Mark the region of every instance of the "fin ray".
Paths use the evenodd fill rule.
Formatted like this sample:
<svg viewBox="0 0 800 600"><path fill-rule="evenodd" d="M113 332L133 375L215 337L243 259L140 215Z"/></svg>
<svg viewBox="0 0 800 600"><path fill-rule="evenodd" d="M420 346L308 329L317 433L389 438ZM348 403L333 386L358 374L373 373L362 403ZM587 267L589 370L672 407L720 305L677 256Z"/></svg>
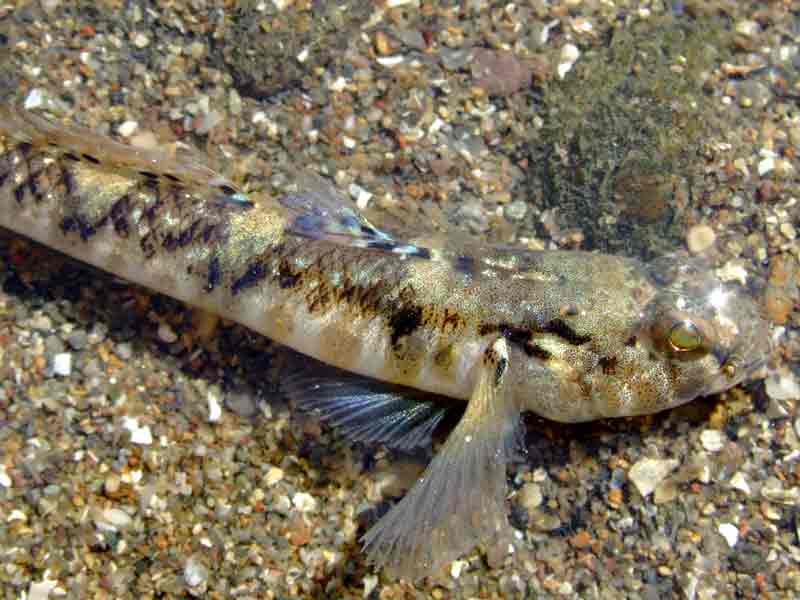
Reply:
<svg viewBox="0 0 800 600"><path fill-rule="evenodd" d="M430 446L433 433L448 411L448 407L417 391L373 380L325 366L317 365L312 376L306 376L301 372L283 381L281 385L282 389L303 411L316 413L320 419L353 441L369 443L382 443L392 449L407 451Z"/></svg>
<svg viewBox="0 0 800 600"><path fill-rule="evenodd" d="M347 200L328 182L321 177L303 168L297 174L296 191L288 193L279 198L279 202L288 210L292 217L288 230L296 235L317 240L323 240L342 245L376 250L395 254L405 257L429 258L431 253L428 249L400 241L370 223L362 213Z"/></svg>
<svg viewBox="0 0 800 600"><path fill-rule="evenodd" d="M503 384L503 375L507 367L507 347L504 339L498 339L487 351L476 378L476 384L464 416L413 488L362 538L371 563L387 568L394 575L418 579L473 548L479 542L496 543L511 542L511 529L506 516L505 497L506 464L513 456L517 443L519 409L512 401Z"/></svg>

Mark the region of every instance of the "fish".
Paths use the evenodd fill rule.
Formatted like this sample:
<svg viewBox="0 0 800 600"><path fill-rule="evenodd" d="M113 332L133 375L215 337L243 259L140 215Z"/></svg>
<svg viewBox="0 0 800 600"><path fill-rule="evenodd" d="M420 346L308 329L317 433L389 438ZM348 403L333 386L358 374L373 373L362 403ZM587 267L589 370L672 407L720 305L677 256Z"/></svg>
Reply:
<svg viewBox="0 0 800 600"><path fill-rule="evenodd" d="M749 289L722 280L704 260L675 254L645 263L634 258L584 251L542 250L487 245L456 236L400 235L375 226L325 178L300 168L286 189L243 191L204 163L202 156L173 149L139 149L49 117L8 105L0 106L0 226L118 276L243 325L308 357L310 368L281 382L300 409L312 412L350 438L406 451L429 446L453 403L464 407L462 415L415 484L362 538L368 561L392 576L416 581L479 545L510 544L515 539L506 512L506 466L520 450L520 417L525 411L565 423L652 414L723 391L759 375L771 351L769 326Z"/></svg>

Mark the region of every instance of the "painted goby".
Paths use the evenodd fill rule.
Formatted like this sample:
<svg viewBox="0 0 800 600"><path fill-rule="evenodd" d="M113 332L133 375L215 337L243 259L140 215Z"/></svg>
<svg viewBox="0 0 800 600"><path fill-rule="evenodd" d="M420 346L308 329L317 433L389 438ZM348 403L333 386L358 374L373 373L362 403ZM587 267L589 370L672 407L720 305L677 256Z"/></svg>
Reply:
<svg viewBox="0 0 800 600"><path fill-rule="evenodd" d="M336 380L322 375L288 379L287 389L303 408L317 410L320 416L354 438L406 449L428 443L445 410L432 398L407 392L410 388L468 401L462 418L411 490L363 538L370 560L403 577L418 578L479 544L507 543L511 538L505 507L505 465L513 454L520 413L527 410L557 421L568 422L653 413L729 388L751 377L769 355L768 327L748 293L723 283L696 260L663 259L647 265L629 258L581 252L523 250L397 238L373 226L325 181L305 174L291 193L245 195L195 157L178 151L139 149L30 113L5 107L0 110L0 225L111 273L242 324L304 354L357 375Z"/></svg>

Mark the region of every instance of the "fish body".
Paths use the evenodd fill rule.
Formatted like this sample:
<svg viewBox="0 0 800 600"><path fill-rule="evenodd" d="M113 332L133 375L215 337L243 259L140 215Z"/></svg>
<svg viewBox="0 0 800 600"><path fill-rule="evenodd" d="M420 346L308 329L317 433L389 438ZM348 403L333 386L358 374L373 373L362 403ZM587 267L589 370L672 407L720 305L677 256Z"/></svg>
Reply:
<svg viewBox="0 0 800 600"><path fill-rule="evenodd" d="M630 258L582 252L550 251L536 252L414 239L399 240L373 226L327 183L310 177L300 178L295 190L284 195L245 194L200 162L171 153L139 150L26 112L3 108L0 117L0 225L109 272L234 321L327 364L370 378L363 385L315 380L302 391L300 402L356 437L403 448L426 442L443 414L428 401L411 399L382 385L403 386L467 401L465 414L415 486L364 538L371 560L413 579L470 549L477 543L507 539L510 531L505 512L505 465L512 453L520 413L528 410L562 423L652 413L728 388L750 377L770 352L766 325L748 294L724 284L696 261L668 259L647 265Z"/></svg>

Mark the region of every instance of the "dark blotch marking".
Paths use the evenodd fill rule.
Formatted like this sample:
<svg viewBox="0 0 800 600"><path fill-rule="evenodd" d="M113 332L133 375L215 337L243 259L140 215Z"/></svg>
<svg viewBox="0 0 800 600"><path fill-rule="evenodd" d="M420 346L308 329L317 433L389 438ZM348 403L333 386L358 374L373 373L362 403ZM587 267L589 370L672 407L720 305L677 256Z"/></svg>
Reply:
<svg viewBox="0 0 800 600"><path fill-rule="evenodd" d="M232 186L225 184L223 184L218 188L226 195L232 196L237 194L238 193Z"/></svg>
<svg viewBox="0 0 800 600"><path fill-rule="evenodd" d="M158 210L159 212L164 203L162 202L160 198L156 198L156 201L150 205L144 210L143 215L149 224L153 224L157 216Z"/></svg>
<svg viewBox="0 0 800 600"><path fill-rule="evenodd" d="M456 311L445 307L441 327L442 331L446 332L449 330L454 331L463 325L463 320L460 314Z"/></svg>
<svg viewBox="0 0 800 600"><path fill-rule="evenodd" d="M547 361L552 357L551 353L543 348L534 343L530 343L525 346L524 349L527 355L531 357L536 358L542 361Z"/></svg>
<svg viewBox="0 0 800 600"><path fill-rule="evenodd" d="M166 179L172 182L179 183L182 181L177 177L171 174L165 172L164 176Z"/></svg>
<svg viewBox="0 0 800 600"><path fill-rule="evenodd" d="M76 184L74 176L71 171L67 168L62 167L61 169L60 180L64 187L67 195L69 196L73 195L76 189Z"/></svg>
<svg viewBox="0 0 800 600"><path fill-rule="evenodd" d="M389 325L391 329L391 343L395 347L399 339L412 333L421 325L422 314L422 310L420 306L409 305L401 308L392 314L389 319Z"/></svg>
<svg viewBox="0 0 800 600"><path fill-rule="evenodd" d="M221 282L221 272L219 260L218 256L213 256L209 262L207 278L206 291L210 292Z"/></svg>
<svg viewBox="0 0 800 600"><path fill-rule="evenodd" d="M21 204L24 198L25 194L25 188L24 184L22 185L18 185L14 190L14 195L16 200L18 204Z"/></svg>
<svg viewBox="0 0 800 600"><path fill-rule="evenodd" d="M84 242L88 241L96 232L96 228L82 220L79 220L80 234L81 237Z"/></svg>
<svg viewBox="0 0 800 600"><path fill-rule="evenodd" d="M83 159L95 165L99 165L101 161L95 157L89 154L85 153L82 154Z"/></svg>
<svg viewBox="0 0 800 600"><path fill-rule="evenodd" d="M18 144L17 148L20 153L24 155L28 155L31 152L32 148L32 144L25 142Z"/></svg>
<svg viewBox="0 0 800 600"><path fill-rule="evenodd" d="M216 225L206 225L203 230L202 234L202 238L204 243L209 243L214 235L216 229Z"/></svg>
<svg viewBox="0 0 800 600"><path fill-rule="evenodd" d="M196 232L200 225L200 220L195 220L189 227L181 232L178 241L179 246L184 247L190 244L194 240Z"/></svg>
<svg viewBox="0 0 800 600"><path fill-rule="evenodd" d="M168 233L165 237L162 243L162 247L169 252L174 251L178 246L178 240L172 233Z"/></svg>
<svg viewBox="0 0 800 600"><path fill-rule="evenodd" d="M231 291L233 295L237 295L242 290L253 286L266 277L266 268L264 264L260 263L255 263L248 268L244 275L235 280L231 286Z"/></svg>
<svg viewBox="0 0 800 600"><path fill-rule="evenodd" d="M116 233L123 237L127 237L129 230L128 215L130 211L130 199L128 195L124 195L113 203L110 214Z"/></svg>
<svg viewBox="0 0 800 600"><path fill-rule="evenodd" d="M613 375L615 372L617 364L617 359L614 357L609 357L603 356L599 361L599 365L605 375Z"/></svg>
<svg viewBox="0 0 800 600"><path fill-rule="evenodd" d="M560 319L554 319L540 328L531 328L503 323L497 324L481 324L478 328L478 335L483 336L497 332L514 345L522 349L528 356L546 360L552 357L550 353L536 344L533 337L537 333L554 333L572 345L581 345L591 340L590 336L583 336L579 335Z"/></svg>
<svg viewBox="0 0 800 600"><path fill-rule="evenodd" d="M72 161L76 161L74 162L80 161L80 157L70 152L68 152L63 155L65 159Z"/></svg>
<svg viewBox="0 0 800 600"><path fill-rule="evenodd" d="M140 247L142 252L144 256L148 259L152 258L155 254L155 247L152 238L152 234L148 234L140 240Z"/></svg>
<svg viewBox="0 0 800 600"><path fill-rule="evenodd" d="M415 247L415 251L410 255L427 260L431 259L431 253L428 248L420 247Z"/></svg>
<svg viewBox="0 0 800 600"><path fill-rule="evenodd" d="M153 190L158 190L159 179L157 174L151 172L145 171L139 171L139 174L144 177L143 185L147 188Z"/></svg>
<svg viewBox="0 0 800 600"><path fill-rule="evenodd" d="M503 323L499 325L498 329L505 339L506 339L513 344L525 348L530 342L532 338L532 331L526 328Z"/></svg>
<svg viewBox="0 0 800 600"><path fill-rule="evenodd" d="M67 216L62 219L59 225L61 231L65 234L78 230L78 224L76 219L72 217Z"/></svg>
<svg viewBox="0 0 800 600"><path fill-rule="evenodd" d="M96 228L79 217L68 216L63 218L60 224L60 228L65 235L69 233L78 232L82 240L85 242L96 233Z"/></svg>
<svg viewBox="0 0 800 600"><path fill-rule="evenodd" d="M553 319L542 328L543 332L555 334L564 339L573 345L579 346L588 342L592 339L590 336L577 334L566 322L561 319Z"/></svg>
<svg viewBox="0 0 800 600"><path fill-rule="evenodd" d="M279 267L278 272L278 284L281 289L288 289L296 286L301 278L301 274L294 271L286 263L282 263Z"/></svg>
<svg viewBox="0 0 800 600"><path fill-rule="evenodd" d="M460 273L468 275L474 275L476 266L474 257L464 255L460 255L454 260L453 265L455 270Z"/></svg>
<svg viewBox="0 0 800 600"><path fill-rule="evenodd" d="M31 174L27 179L26 183L30 192L33 197L35 202L40 203L44 198L44 193L40 190L37 182L41 172L40 170L39 172Z"/></svg>

